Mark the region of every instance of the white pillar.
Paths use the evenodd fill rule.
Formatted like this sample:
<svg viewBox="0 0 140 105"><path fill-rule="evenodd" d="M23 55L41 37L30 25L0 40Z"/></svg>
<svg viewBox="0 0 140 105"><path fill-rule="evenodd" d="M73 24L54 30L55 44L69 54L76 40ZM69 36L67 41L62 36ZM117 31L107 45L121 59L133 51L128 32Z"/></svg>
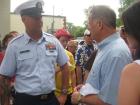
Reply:
<svg viewBox="0 0 140 105"><path fill-rule="evenodd" d="M10 0L0 0L0 35L1 35L0 39L2 39L6 33L7 34L10 30Z"/></svg>

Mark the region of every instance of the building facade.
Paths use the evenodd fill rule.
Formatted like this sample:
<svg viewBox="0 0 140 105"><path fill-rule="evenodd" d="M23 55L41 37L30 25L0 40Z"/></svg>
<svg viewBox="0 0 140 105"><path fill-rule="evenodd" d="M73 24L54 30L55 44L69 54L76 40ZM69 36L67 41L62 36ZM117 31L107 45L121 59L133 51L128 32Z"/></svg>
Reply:
<svg viewBox="0 0 140 105"><path fill-rule="evenodd" d="M56 16L48 15L44 15L42 16L43 24L43 31L46 32L53 34L57 29L64 28L66 27L66 17L64 16ZM19 15L12 13L10 15L10 31L18 31L19 33L23 33L25 31L23 23L22 23L20 15Z"/></svg>

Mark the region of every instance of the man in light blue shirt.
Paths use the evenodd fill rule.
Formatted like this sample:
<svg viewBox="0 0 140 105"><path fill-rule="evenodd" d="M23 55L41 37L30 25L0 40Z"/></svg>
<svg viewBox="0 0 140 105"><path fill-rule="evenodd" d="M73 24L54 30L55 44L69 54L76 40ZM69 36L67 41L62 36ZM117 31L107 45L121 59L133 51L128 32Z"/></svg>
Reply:
<svg viewBox="0 0 140 105"><path fill-rule="evenodd" d="M54 94L55 86L55 72L56 64L59 64L62 68L62 79L63 85L62 90L65 90L65 94L66 96L68 84L68 68L67 64L68 60L67 56L65 53L64 49L58 40L52 35L42 32L42 14L41 16L43 1L41 0L31 0L22 4L16 9L15 13L17 13L21 15L22 22L24 23L26 31L25 33L17 37L10 42L6 51L6 53L3 61L0 68L0 84L4 85L3 80L4 82L4 78L11 77L15 76L15 88L16 92L15 97L15 101L14 105L59 105L59 103ZM1 94L2 90L1 88L0 92Z"/></svg>
<svg viewBox="0 0 140 105"><path fill-rule="evenodd" d="M89 30L91 31L92 35L97 42L98 44L98 52L94 62L90 73L88 77L85 85L81 87L80 92L76 91L72 96L72 102L75 103L81 102L82 103L97 105L117 105L118 86L119 84L121 71L122 71L124 66L132 61L131 56L131 55L128 47L127 46L124 41L116 31L116 16L113 10L105 6L93 6L90 12L89 17Z"/></svg>

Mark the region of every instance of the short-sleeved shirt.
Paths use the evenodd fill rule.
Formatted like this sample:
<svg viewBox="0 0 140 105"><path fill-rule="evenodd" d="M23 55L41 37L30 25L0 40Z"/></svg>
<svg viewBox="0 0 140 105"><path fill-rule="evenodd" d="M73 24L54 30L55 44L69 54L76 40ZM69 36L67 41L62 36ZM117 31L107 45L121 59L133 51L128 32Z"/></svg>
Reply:
<svg viewBox="0 0 140 105"><path fill-rule="evenodd" d="M99 91L98 95L100 99L104 100L103 101L112 105L117 105L117 101L118 89L120 78L121 71L123 70L124 66L132 61L132 58L129 49L123 40L122 38L121 40L119 33L115 33L108 37L98 44L98 52L94 62L92 66L91 72L90 72L86 82L87 83L91 84L93 87L94 88Z"/></svg>
<svg viewBox="0 0 140 105"><path fill-rule="evenodd" d="M66 54L64 49L58 40L52 35L42 32L42 37L37 41L32 40L27 33L24 34L12 40L8 46L7 50L6 51L5 56L1 65L0 70L0 74L3 75L11 77L13 76L17 77L15 79L15 88L17 92L22 93L26 93L32 95L46 94L51 92L51 91L55 90L55 68L56 64L60 64L58 65L62 66L68 62L68 58Z"/></svg>
<svg viewBox="0 0 140 105"><path fill-rule="evenodd" d="M85 43L81 46L80 47L77 51L75 57L75 59L76 65L81 66L79 67L84 68L85 64L86 63L93 52L94 50L94 44L88 45Z"/></svg>

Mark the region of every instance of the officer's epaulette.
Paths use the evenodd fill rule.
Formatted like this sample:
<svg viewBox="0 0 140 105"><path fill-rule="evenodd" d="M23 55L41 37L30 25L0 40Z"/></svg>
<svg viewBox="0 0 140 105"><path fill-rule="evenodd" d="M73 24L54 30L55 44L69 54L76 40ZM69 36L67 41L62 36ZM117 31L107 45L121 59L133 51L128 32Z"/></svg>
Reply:
<svg viewBox="0 0 140 105"><path fill-rule="evenodd" d="M24 36L24 34L20 34L22 35L19 35L14 38L9 42L12 43L18 39Z"/></svg>

